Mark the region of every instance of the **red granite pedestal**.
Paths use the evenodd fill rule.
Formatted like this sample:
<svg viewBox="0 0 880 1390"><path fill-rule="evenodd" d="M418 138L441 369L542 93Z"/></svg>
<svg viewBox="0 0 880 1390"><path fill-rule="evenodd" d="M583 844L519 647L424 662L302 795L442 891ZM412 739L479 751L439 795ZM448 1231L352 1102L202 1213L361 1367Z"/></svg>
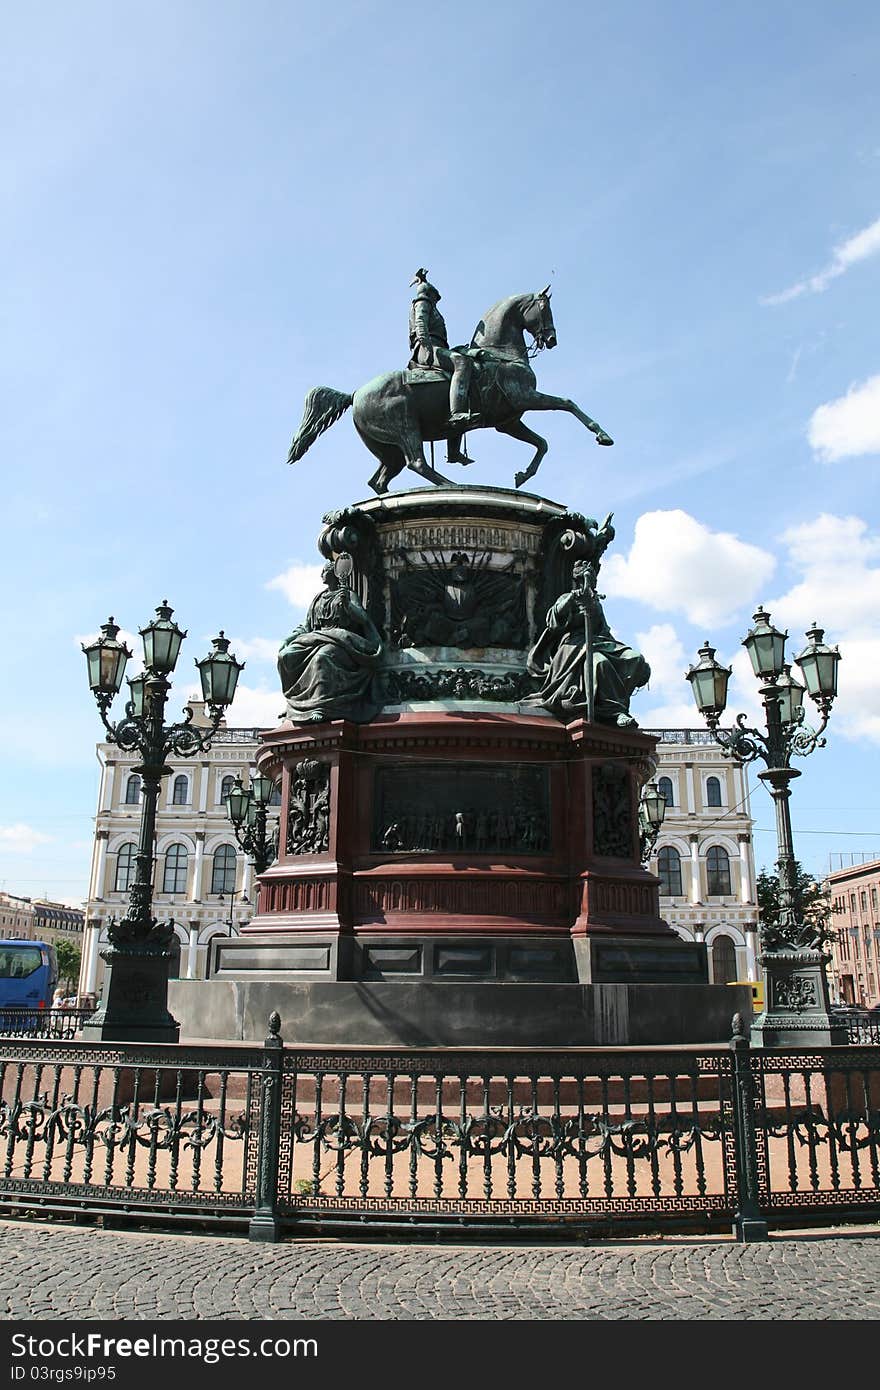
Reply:
<svg viewBox="0 0 880 1390"><path fill-rule="evenodd" d="M258 912L238 939L217 941L211 974L235 971L283 973L287 978L337 980L434 979L632 983L638 982L697 983L706 980L703 948L681 941L659 915L658 880L640 864L637 811L640 788L653 770L654 738L634 729L561 722L542 714L446 712L387 714L365 724L284 725L268 734L258 754L259 769L283 782L279 860L261 877ZM315 849L301 832L304 811L324 820ZM313 809L323 787L325 808Z"/></svg>

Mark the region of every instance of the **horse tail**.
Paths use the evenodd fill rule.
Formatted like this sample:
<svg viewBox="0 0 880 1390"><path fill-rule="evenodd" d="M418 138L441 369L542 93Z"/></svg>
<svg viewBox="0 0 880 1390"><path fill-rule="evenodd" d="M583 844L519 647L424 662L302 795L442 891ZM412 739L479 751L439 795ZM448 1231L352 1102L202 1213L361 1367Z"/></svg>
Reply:
<svg viewBox="0 0 880 1390"><path fill-rule="evenodd" d="M287 461L291 465L301 459L318 437L338 420L345 411L352 405L353 397L328 387L318 387L310 390L305 399L303 416L299 429L292 442Z"/></svg>

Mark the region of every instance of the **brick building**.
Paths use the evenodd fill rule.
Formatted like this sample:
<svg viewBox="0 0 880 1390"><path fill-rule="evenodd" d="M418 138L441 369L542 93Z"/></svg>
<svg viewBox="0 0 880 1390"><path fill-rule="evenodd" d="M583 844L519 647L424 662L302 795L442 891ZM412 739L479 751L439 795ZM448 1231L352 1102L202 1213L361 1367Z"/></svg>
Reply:
<svg viewBox="0 0 880 1390"><path fill-rule="evenodd" d="M833 922L831 974L832 978L832 993L843 1002L857 1004L869 1008L880 1002L880 858L869 862L833 871L826 881L831 898Z"/></svg>

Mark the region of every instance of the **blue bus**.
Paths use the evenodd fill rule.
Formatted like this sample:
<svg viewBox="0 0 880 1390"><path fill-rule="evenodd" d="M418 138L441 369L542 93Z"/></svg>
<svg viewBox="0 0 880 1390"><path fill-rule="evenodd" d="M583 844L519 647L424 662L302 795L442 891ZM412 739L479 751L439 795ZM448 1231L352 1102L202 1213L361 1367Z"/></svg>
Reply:
<svg viewBox="0 0 880 1390"><path fill-rule="evenodd" d="M54 948L47 942L16 939L0 939L0 1030L6 1031L10 1021L31 1020L34 1027L38 1026L40 1013L51 1008L57 981L57 964Z"/></svg>

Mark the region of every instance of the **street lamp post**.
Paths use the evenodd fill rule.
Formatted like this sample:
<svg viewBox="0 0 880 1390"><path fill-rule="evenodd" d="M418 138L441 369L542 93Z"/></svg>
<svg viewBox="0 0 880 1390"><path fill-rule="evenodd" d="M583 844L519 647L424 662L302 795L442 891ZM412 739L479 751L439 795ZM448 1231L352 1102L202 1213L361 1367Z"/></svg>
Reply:
<svg viewBox="0 0 880 1390"><path fill-rule="evenodd" d="M159 924L152 914L153 864L157 804L162 778L173 770L164 764L170 752L185 758L206 750L233 696L242 666L228 650L230 644L222 632L213 641L213 651L196 664L212 722L205 730L192 727L192 709L187 709L183 722L166 725L163 719L173 673L185 634L172 619L173 611L164 601L156 610L157 617L141 631L144 648L144 673L128 681L130 695L122 721L110 723L107 713L121 687L130 649L117 640L119 629L112 617L101 629L101 637L82 647L87 659L89 682L110 742L125 752L137 751L142 761L132 770L140 774L142 786L140 832L127 910L121 920L112 919L108 928L109 947L101 953L108 966L101 1005L82 1033L87 1038L109 1041L177 1042L180 1028L168 1011L167 997L173 923Z"/></svg>
<svg viewBox="0 0 880 1390"><path fill-rule="evenodd" d="M250 901L244 888L240 889L234 890L228 895L230 901L229 916L224 923L228 929L227 937L231 938L233 934L234 925L234 911L236 898L240 898L241 905L248 904ZM227 895L223 893L217 894L219 902L224 903Z"/></svg>
<svg viewBox="0 0 880 1390"><path fill-rule="evenodd" d="M708 641L699 651L699 661L686 673L698 708L723 753L744 764L761 758L766 768L757 775L767 786L775 806L778 848L777 869L779 910L777 922L760 924L761 959L767 982L765 1010L753 1024L753 1041L764 1046L818 1046L847 1041L845 1032L830 1014L825 967L827 956L822 932L804 920L797 877L789 803L791 783L801 772L790 765L792 756L806 756L826 744L823 735L837 691L838 650L824 645L822 630L815 625L807 632L808 646L794 659L804 677L805 686L793 678L784 657L787 635L771 625L768 612L759 607L744 643L759 681L766 726L765 732L746 725L746 715L738 714L733 728L720 730L731 669L720 666ZM820 709L821 723L815 731L806 724L803 697L807 693Z"/></svg>
<svg viewBox="0 0 880 1390"><path fill-rule="evenodd" d="M666 813L666 798L655 783L651 783L643 789L639 809L640 856L642 864L646 864L656 844Z"/></svg>
<svg viewBox="0 0 880 1390"><path fill-rule="evenodd" d="M262 874L277 857L277 821L271 834L267 822L270 800L275 790L275 784L271 778L258 774L251 776L249 787L244 787L240 777L236 778L232 788L226 799L227 814L232 824L238 845L252 859L257 875Z"/></svg>

